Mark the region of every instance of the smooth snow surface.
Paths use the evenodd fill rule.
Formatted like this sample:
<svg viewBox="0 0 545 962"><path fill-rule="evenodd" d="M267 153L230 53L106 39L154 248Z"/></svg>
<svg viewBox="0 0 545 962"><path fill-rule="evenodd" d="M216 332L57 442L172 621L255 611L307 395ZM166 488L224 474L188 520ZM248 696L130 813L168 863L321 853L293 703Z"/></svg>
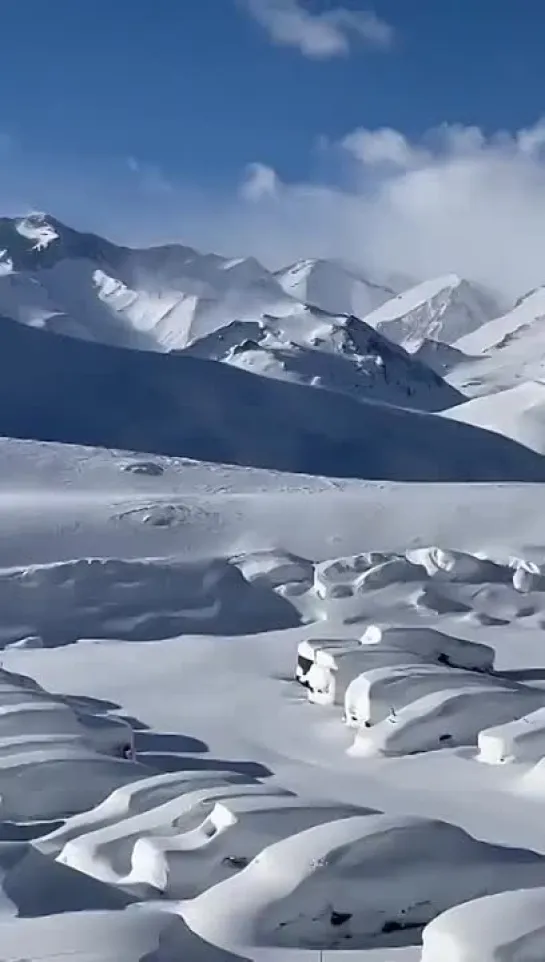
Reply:
<svg viewBox="0 0 545 962"><path fill-rule="evenodd" d="M541 962L545 955L545 889L536 889L532 891L511 891L461 905L440 916L425 929L421 962L525 962Z"/></svg>
<svg viewBox="0 0 545 962"><path fill-rule="evenodd" d="M372 282L340 262L310 259L300 261L276 273L276 279L287 294L332 314L353 314L362 318L398 293L387 286Z"/></svg>
<svg viewBox="0 0 545 962"><path fill-rule="evenodd" d="M543 339L545 328L545 288L539 288L521 299L512 311L498 317L455 343L455 347L467 355L472 355L470 360L456 366L448 375L450 382L455 385L465 394L472 397L492 394L519 386L525 386L525 382L540 381L545 377L545 356L543 346Z"/></svg>
<svg viewBox="0 0 545 962"><path fill-rule="evenodd" d="M461 422L483 428L509 438L541 454L545 454L545 381L539 382L529 380L496 394L473 398L465 403L443 413L445 417Z"/></svg>

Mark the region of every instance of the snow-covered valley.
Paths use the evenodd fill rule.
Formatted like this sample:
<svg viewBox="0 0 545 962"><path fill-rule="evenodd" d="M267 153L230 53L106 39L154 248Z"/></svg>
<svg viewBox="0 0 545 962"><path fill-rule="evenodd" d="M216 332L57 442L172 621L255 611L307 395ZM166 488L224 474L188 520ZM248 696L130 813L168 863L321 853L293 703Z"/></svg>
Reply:
<svg viewBox="0 0 545 962"><path fill-rule="evenodd" d="M492 295L453 275L395 292L336 262L304 261L273 274L251 259L231 260L176 246L134 252L35 216L0 223L0 532L0 957L7 962L72 959L91 962L254 960L272 962L541 962L544 957L545 843L542 814L545 788L545 434L539 371L540 292L508 311Z"/></svg>

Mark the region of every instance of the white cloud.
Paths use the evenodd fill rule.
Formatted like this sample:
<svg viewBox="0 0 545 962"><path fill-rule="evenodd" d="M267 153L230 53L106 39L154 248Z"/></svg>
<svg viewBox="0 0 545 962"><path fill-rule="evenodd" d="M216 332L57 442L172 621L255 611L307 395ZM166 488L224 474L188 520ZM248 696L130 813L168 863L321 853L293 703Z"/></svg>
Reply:
<svg viewBox="0 0 545 962"><path fill-rule="evenodd" d="M406 137L399 132L390 128L382 128L374 131L363 129L358 129L346 136L342 142L342 146L365 165L374 166L380 166L389 164L401 168L410 168L419 164L427 155L425 151L410 144Z"/></svg>
<svg viewBox="0 0 545 962"><path fill-rule="evenodd" d="M276 172L270 167L260 163L253 163L248 166L246 172L245 177L240 188L240 194L242 198L251 201L258 201L265 197L273 198L278 189L279 183Z"/></svg>
<svg viewBox="0 0 545 962"><path fill-rule="evenodd" d="M453 271L486 284L514 299L535 286L545 283L545 121L518 131L489 134L475 127L445 124L415 140L395 130L357 130L335 145L321 145L332 153L324 165L330 174L340 154L341 162L336 183L286 183L266 163L250 165L232 188L199 189L195 184L171 182L165 191L142 188L142 163L125 159L101 163L48 156L36 150L25 152L15 144L12 162L1 164L0 213L13 213L30 208L47 210L76 227L93 230L132 245L176 241L233 256L252 254L274 268L301 257L341 257L356 264L373 277L402 273L420 279Z"/></svg>
<svg viewBox="0 0 545 962"><path fill-rule="evenodd" d="M386 47L391 44L394 34L393 28L371 11L354 11L339 7L319 13L311 12L304 4L304 0L241 0L242 5L267 32L274 43L297 48L305 56L317 59L325 59L345 55L349 52L353 42L362 42L379 47Z"/></svg>
<svg viewBox="0 0 545 962"><path fill-rule="evenodd" d="M378 275L401 272L419 279L453 271L491 286L513 298L539 284L545 284L545 122L534 126L514 133L501 132L488 136L475 126L443 125L414 142L395 130L368 131L363 128L346 137L336 149L349 154L358 175L347 185L329 186L275 182L275 198L253 196L251 205L243 199L231 205L223 220L232 242L237 238L239 247L275 264L301 256L341 256ZM226 239L219 233L218 242L222 245Z"/></svg>
<svg viewBox="0 0 545 962"><path fill-rule="evenodd" d="M127 168L135 177L140 189L151 194L163 194L173 192L174 186L163 173L159 166L147 162L143 162L132 156L127 158Z"/></svg>

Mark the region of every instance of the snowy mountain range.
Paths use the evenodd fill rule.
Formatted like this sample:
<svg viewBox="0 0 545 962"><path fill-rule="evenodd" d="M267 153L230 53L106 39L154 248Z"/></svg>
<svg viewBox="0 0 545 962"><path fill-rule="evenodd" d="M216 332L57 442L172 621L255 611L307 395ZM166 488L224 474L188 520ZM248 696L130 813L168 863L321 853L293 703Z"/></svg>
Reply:
<svg viewBox="0 0 545 962"><path fill-rule="evenodd" d="M545 310L543 288L530 293L505 314L501 299L452 273L400 292L339 261L305 260L273 273L253 258L229 258L177 244L141 249L120 246L93 234L80 233L45 214L30 214L23 218L0 218L0 334L6 378L1 392L10 413L2 416L6 434L101 444L293 470L373 477L536 478L542 470L526 451L524 463L511 447L489 457L487 465L467 465L467 451L451 458L437 432L452 431L451 422L468 420L470 433L456 435L456 445L473 445L473 431L487 429L543 453L533 404L531 442L527 446L528 431L487 412L482 418L464 404L469 397L503 391L528 380L539 381L545 369L540 346ZM36 385L32 407L9 376L27 352ZM108 409L91 399L102 368L112 379ZM244 436L257 409L269 439ZM63 399L76 390L75 372L83 385L74 410L61 415ZM449 413L441 422L408 419L407 411ZM113 388L117 370L124 373L126 395ZM243 409L245 404L254 406L247 426ZM404 455L405 445L406 431L414 434ZM354 454L360 444L367 445L366 453ZM39 374L34 358L44 359ZM176 354L170 360L151 355ZM432 467L428 447L437 463Z"/></svg>

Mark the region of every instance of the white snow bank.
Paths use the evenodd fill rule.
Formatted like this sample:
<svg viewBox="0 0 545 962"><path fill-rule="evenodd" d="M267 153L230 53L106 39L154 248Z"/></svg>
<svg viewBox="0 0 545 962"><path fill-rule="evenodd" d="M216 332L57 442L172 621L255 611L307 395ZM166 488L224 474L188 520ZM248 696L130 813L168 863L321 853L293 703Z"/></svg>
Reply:
<svg viewBox="0 0 545 962"><path fill-rule="evenodd" d="M143 836L175 837L183 835L184 831L196 829L204 822L207 827L200 833L202 845L220 830L214 823L213 813L218 802L225 804L232 797L276 795L282 797L291 794L281 789L270 789L265 785L255 783L239 784L218 775L209 787L193 786L190 781L180 786L176 797L126 818L100 826L80 835L74 835L66 843L57 858L60 862L105 882L127 886L142 885L162 890L165 885L165 861L162 856L146 863L143 857L131 863L131 852L138 839Z"/></svg>
<svg viewBox="0 0 545 962"><path fill-rule="evenodd" d="M111 558L83 558L55 564L0 570L0 604L2 611L0 630L0 645L16 641L32 633L40 634L46 647L54 647L84 638L123 638L129 640L145 640L191 633L241 634L273 628L291 627L299 624L299 615L289 603L277 595L266 579L247 581L234 563L221 559L191 561L155 560L127 560Z"/></svg>
<svg viewBox="0 0 545 962"><path fill-rule="evenodd" d="M424 931L421 962L542 962L545 957L545 888L537 888L528 890L509 891L468 902L454 907L428 924Z"/></svg>
<svg viewBox="0 0 545 962"><path fill-rule="evenodd" d="M315 826L269 846L238 874L183 905L182 913L192 929L212 942L235 951L251 953L251 946L308 949L359 949L418 943L422 926L450 906L481 894L502 891L510 885L539 886L545 876L545 860L536 854L479 843L457 827L438 822L381 815L367 815Z"/></svg>
<svg viewBox="0 0 545 962"><path fill-rule="evenodd" d="M0 940L3 962L19 962L23 959L53 962L70 959L86 962L140 962L145 958L147 962L175 962L183 959L192 962L236 962L233 956L203 941L192 932L179 916L154 906L136 905L121 911L73 911L41 918L15 919L0 925Z"/></svg>
<svg viewBox="0 0 545 962"><path fill-rule="evenodd" d="M444 667L432 664L398 663L365 670L351 681L346 688L345 705L345 717L349 725L357 727L364 726L368 728L388 719L395 724L398 713L404 708L432 694L474 688L480 691L496 688L498 683L493 676L454 668Z"/></svg>
<svg viewBox="0 0 545 962"><path fill-rule="evenodd" d="M353 650L330 651L322 649L317 651L315 660L306 676L309 700L321 704L344 704L347 691L354 684L354 680L374 668L381 668L420 663L423 659L414 653L413 658L401 649L382 645L366 646L360 644Z"/></svg>
<svg viewBox="0 0 545 962"><path fill-rule="evenodd" d="M61 827L37 840L35 844L40 850L50 854L59 854L68 842L77 837L143 813L192 792L209 788L214 789L219 785L240 785L255 784L255 780L234 772L222 771L195 770L150 775L136 779L117 788L100 803L86 811L68 818Z"/></svg>
<svg viewBox="0 0 545 962"><path fill-rule="evenodd" d="M365 645L384 645L401 649L428 660L453 667L484 671L492 670L494 663L494 650L483 644L467 641L445 633L436 629L419 627L397 627L386 625L372 624L366 629L361 638L361 643Z"/></svg>
<svg viewBox="0 0 545 962"><path fill-rule="evenodd" d="M60 696L50 695L30 678L0 669L0 817L17 821L53 819L94 805L120 785L141 775L143 769L133 762L134 748L132 729L123 719L106 714L98 715L78 707L77 702L69 703Z"/></svg>
<svg viewBox="0 0 545 962"><path fill-rule="evenodd" d="M531 713L508 723L481 731L478 737L478 760L490 764L499 764L512 761L537 761L545 756L545 706Z"/></svg>
<svg viewBox="0 0 545 962"><path fill-rule="evenodd" d="M493 561L470 553L450 550L434 546L408 550L407 557L412 563L423 567L427 575L435 580L443 580L449 582L459 582L471 584L479 584L489 582L509 582L511 575L508 568Z"/></svg>
<svg viewBox="0 0 545 962"><path fill-rule="evenodd" d="M540 692L535 689L497 685L466 687L436 691L406 705L371 728L359 727L353 746L347 751L354 756L393 755L404 755L446 748L476 744L478 733L484 728L509 722L541 707L543 699Z"/></svg>

